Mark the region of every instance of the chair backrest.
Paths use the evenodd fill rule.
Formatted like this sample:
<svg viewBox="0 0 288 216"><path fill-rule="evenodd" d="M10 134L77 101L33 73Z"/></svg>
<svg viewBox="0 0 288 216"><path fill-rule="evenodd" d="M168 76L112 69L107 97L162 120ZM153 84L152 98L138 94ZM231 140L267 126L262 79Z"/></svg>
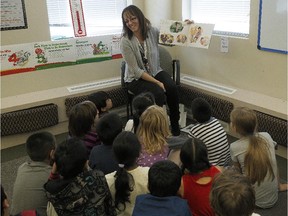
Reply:
<svg viewBox="0 0 288 216"><path fill-rule="evenodd" d="M126 63L127 62L123 61L121 63L120 73L121 81L121 86L124 87L125 87L125 80L124 82L125 72Z"/></svg>
<svg viewBox="0 0 288 216"><path fill-rule="evenodd" d="M159 52L160 64L161 68L165 71L172 77L173 75L173 63L172 58L170 54L164 47L160 46L159 47Z"/></svg>

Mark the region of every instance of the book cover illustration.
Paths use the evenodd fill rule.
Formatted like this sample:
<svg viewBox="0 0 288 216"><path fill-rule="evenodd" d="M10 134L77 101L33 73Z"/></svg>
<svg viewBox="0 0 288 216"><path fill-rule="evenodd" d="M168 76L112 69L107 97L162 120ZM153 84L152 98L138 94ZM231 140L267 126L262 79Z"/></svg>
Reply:
<svg viewBox="0 0 288 216"><path fill-rule="evenodd" d="M183 21L163 20L161 20L160 27L159 42L160 44L164 44L184 46L201 48L208 49L209 47L210 42L212 33L214 28L214 24L199 23L189 24Z"/></svg>

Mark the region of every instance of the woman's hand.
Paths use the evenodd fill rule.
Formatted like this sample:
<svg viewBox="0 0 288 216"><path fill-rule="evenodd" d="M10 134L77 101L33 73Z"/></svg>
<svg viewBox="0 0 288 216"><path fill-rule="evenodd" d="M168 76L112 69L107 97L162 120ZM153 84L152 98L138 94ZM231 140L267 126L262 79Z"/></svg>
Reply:
<svg viewBox="0 0 288 216"><path fill-rule="evenodd" d="M194 20L186 19L185 18L184 22L189 25L192 24L194 24Z"/></svg>
<svg viewBox="0 0 288 216"><path fill-rule="evenodd" d="M163 83L159 81L158 80L157 85L160 86L164 91L165 93L166 91L166 90Z"/></svg>

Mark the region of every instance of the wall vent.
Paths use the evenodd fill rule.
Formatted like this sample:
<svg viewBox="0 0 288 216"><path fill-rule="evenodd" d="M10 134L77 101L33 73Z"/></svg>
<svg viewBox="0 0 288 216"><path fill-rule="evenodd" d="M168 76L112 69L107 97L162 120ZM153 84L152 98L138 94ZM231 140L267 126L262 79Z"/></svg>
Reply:
<svg viewBox="0 0 288 216"><path fill-rule="evenodd" d="M181 77L181 82L183 82L185 84L198 86L211 89L220 92L228 94L232 94L236 92L236 89L231 88L227 87L217 84L206 81L199 79L188 76L185 76Z"/></svg>
<svg viewBox="0 0 288 216"><path fill-rule="evenodd" d="M89 83L87 83L80 85L69 87L67 87L67 88L70 93L73 92L78 92L92 89L96 89L110 87L116 86L120 85L120 78L112 78L114 79L103 80L95 82Z"/></svg>

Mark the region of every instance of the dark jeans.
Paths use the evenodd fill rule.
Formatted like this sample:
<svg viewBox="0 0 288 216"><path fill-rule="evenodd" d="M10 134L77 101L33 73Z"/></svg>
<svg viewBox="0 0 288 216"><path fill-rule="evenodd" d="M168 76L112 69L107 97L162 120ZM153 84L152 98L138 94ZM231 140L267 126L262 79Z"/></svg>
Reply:
<svg viewBox="0 0 288 216"><path fill-rule="evenodd" d="M166 92L162 91L164 90L156 84L143 80L144 79L135 80L130 83L128 83L128 89L136 95L137 95L144 92L150 92L154 95L156 103L158 106L162 106L166 103L168 104L169 110L170 124L171 122L172 131L173 135L178 135L179 130L179 126L178 122L180 117L179 108L179 96L177 87L175 83L167 72L163 71L160 71L154 78L158 80L163 83L165 88Z"/></svg>

